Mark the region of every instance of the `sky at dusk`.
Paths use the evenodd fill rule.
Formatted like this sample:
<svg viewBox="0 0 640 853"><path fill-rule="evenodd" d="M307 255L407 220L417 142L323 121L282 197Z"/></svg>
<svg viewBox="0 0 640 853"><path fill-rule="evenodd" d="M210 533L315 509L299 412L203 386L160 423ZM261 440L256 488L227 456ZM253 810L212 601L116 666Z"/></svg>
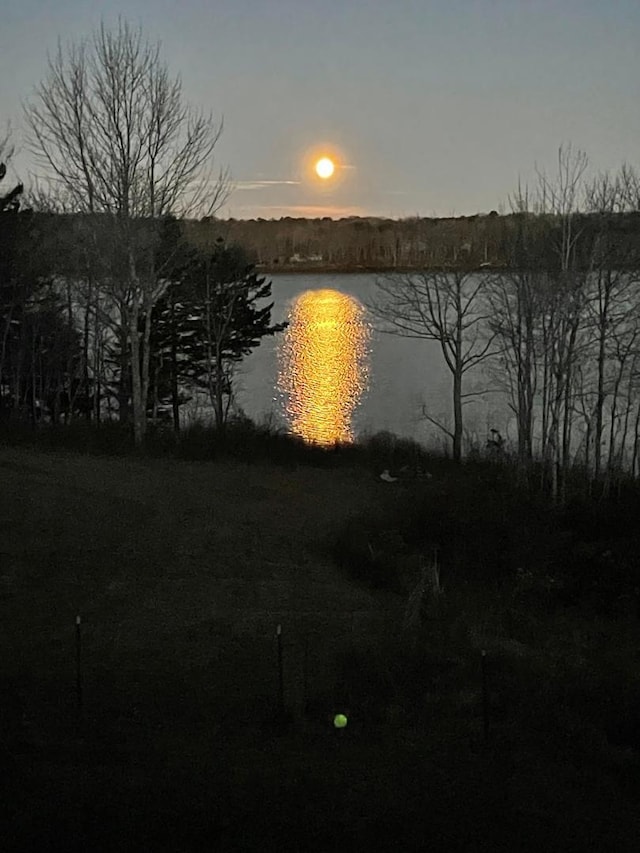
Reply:
<svg viewBox="0 0 640 853"><path fill-rule="evenodd" d="M294 216L450 216L502 209L520 178L530 180L535 164L551 171L560 144L569 142L587 152L594 171L617 168L624 161L640 166L640 0L317 0L129 0L125 3L67 0L0 0L0 127L10 120L20 145L21 103L46 73L46 53L56 49L58 35L63 41L89 34L103 20L111 26L121 13L154 41L159 40L172 72L181 74L186 99L224 119L224 131L216 150L217 162L229 168L236 187L220 215L239 218ZM337 157L336 179L323 185L304 179L309 156L326 149ZM30 157L23 145L8 176L29 183Z"/></svg>

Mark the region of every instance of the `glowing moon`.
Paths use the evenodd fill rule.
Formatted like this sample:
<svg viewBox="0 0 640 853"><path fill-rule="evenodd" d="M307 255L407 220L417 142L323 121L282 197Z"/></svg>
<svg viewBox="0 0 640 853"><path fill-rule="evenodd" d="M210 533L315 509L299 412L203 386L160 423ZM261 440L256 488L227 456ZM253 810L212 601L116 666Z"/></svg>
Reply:
<svg viewBox="0 0 640 853"><path fill-rule="evenodd" d="M323 157L316 162L315 169L317 175L322 179L328 179L333 175L335 167L331 159L327 157Z"/></svg>

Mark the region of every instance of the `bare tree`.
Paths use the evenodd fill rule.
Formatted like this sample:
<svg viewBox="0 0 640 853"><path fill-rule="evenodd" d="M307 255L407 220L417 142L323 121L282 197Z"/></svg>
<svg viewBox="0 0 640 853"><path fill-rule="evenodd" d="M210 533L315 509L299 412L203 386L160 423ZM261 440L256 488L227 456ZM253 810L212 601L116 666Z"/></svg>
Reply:
<svg viewBox="0 0 640 853"><path fill-rule="evenodd" d="M534 420L539 416L541 450L554 498L562 499L567 470L572 458L572 433L577 412L575 405L577 386L584 392L591 380L587 358L594 342L587 314L596 257L594 230L584 212L585 176L588 165L586 154L567 145L559 148L556 169L552 176L536 168L537 180L532 191L520 186L511 201L513 214L506 223L503 246L507 266L492 275L486 288L491 307L491 326L502 343L501 363L518 425L519 459L523 467L533 456ZM611 188L604 184L598 188L608 199ZM594 431L591 419L587 431L590 441Z"/></svg>
<svg viewBox="0 0 640 853"><path fill-rule="evenodd" d="M454 461L460 461L462 457L462 444L464 432L463 403L468 396L463 391L464 374L495 354L494 342L496 334L488 329L487 304L483 297L484 277L457 269L428 271L417 274L384 276L377 279L375 296L368 306L373 315L382 322L383 331L402 336L437 341L452 379L453 433L425 412L427 419L451 436Z"/></svg>
<svg viewBox="0 0 640 853"><path fill-rule="evenodd" d="M601 475L605 406L607 396L614 390L619 390L622 377L618 371L610 372L614 363L624 370L629 354L629 347L622 343L631 332L633 344L636 331L631 321L637 322L634 294L637 285L636 278L628 269L635 252L625 235L620 233L616 226L627 205L628 186L625 179L630 173L623 168L619 174L613 177L606 173L598 176L587 186L586 209L595 216L591 249L591 273L589 283L589 299L587 305L587 322L591 330L595 353L595 380L592 435L594 475L597 480ZM612 403L612 412L616 407L615 397ZM624 358L619 356L624 351Z"/></svg>
<svg viewBox="0 0 640 853"><path fill-rule="evenodd" d="M619 175L619 181L625 204L625 209L636 212L640 211L640 176L634 167L626 163L622 165Z"/></svg>
<svg viewBox="0 0 640 853"><path fill-rule="evenodd" d="M551 177L538 169L535 203L536 212L547 220L548 226L541 262L545 275L542 284L544 307L541 329L542 373L542 443L543 457L550 468L552 497L562 500L566 481L566 473L571 457L571 434L574 411L573 398L577 366L583 342L580 337L584 316L589 268L583 249L586 227L580 215L588 160L585 153L569 145L559 147L556 172Z"/></svg>
<svg viewBox="0 0 640 853"><path fill-rule="evenodd" d="M500 359L495 372L497 383L508 391L509 403L517 422L518 461L521 472L525 472L533 457L534 428L536 401L539 385L539 371L541 359L540 332L544 311L545 273L540 260L545 239L546 225L544 219L532 211L527 190L520 186L510 201L513 215L504 223L505 233L503 242L506 266L486 277L486 297L491 309L489 324L500 344Z"/></svg>
<svg viewBox="0 0 640 853"><path fill-rule="evenodd" d="M100 258L104 272L96 286L108 296L132 376L132 406L136 444L143 442L146 426L146 400L149 382L149 343L152 308L167 286L154 261L160 222L165 216L211 215L224 203L230 187L227 171L212 172L212 155L223 125L185 104L180 78L171 78L158 48L143 38L142 32L121 19L113 31L102 24L93 36L74 43L49 58L47 79L36 87L32 101L24 106L30 145L52 186L69 200L75 212L88 215L91 231L90 249L97 255L101 250L99 232L103 230L112 246L112 254Z"/></svg>
<svg viewBox="0 0 640 853"><path fill-rule="evenodd" d="M16 257L20 232L17 214L19 209L23 187L21 183L4 195L0 195L0 409L4 407L5 375L5 368L9 342L13 326L18 324L16 317L24 302L24 296L16 274ZM6 161L10 161L15 151L11 129L8 124L5 131L0 138L0 184L7 175Z"/></svg>

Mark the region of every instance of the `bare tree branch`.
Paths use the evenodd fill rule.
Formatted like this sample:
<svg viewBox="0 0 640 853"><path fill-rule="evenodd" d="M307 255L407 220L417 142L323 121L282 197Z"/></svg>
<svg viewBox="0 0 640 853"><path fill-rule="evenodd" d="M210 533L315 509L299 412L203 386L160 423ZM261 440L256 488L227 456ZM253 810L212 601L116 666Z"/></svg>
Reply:
<svg viewBox="0 0 640 853"><path fill-rule="evenodd" d="M484 295L485 277L459 269L426 271L422 273L381 277L376 281L376 295L367 306L374 317L381 322L383 332L438 342L444 361L452 376L452 397L454 416L453 455L456 460L461 459L463 432L462 391L464 375L500 350L494 344L496 334L489 325Z"/></svg>
<svg viewBox="0 0 640 853"><path fill-rule="evenodd" d="M144 435L146 402L143 398L148 384L146 341L139 339L138 322L149 314L165 287L153 262L162 220L169 216L213 215L226 200L231 186L226 168L214 173L213 153L222 131L222 123L184 103L180 77L171 78L157 45L150 44L140 31L121 18L111 31L103 23L93 35L63 48L59 42L56 53L48 58L48 73L24 108L29 144L42 169L41 177L59 196L64 209L90 217L94 252L102 245L99 267L110 267L99 284L121 316L130 343L134 401L134 426L138 443ZM105 256L100 231L109 235L114 251Z"/></svg>

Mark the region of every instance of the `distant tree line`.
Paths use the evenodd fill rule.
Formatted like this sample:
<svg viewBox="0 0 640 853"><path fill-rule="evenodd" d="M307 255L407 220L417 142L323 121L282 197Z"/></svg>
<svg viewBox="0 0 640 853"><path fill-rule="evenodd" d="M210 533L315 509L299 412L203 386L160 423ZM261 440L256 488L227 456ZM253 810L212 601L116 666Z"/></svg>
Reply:
<svg viewBox="0 0 640 853"><path fill-rule="evenodd" d="M479 264L496 260L499 256L499 231L496 225L498 215L494 210L491 214L447 219L414 218L401 220L353 217L334 220L328 217L313 219L283 217L278 220L217 220L210 218L189 223L190 231L198 242L205 242L221 230L245 246L254 262L260 267L270 271L319 269L332 268L339 270L379 270L389 268L419 267L459 261Z"/></svg>
<svg viewBox="0 0 640 853"><path fill-rule="evenodd" d="M406 270L457 266L475 270L503 266L508 262L513 231L518 231L522 211L512 211L504 215L494 212L454 218L426 218L418 217L397 220L353 217L340 219L295 219L287 216L277 220L219 220L212 218L188 223L189 232L195 243L209 245L220 233L246 247L252 261L261 269L268 272L321 270L360 271ZM639 216L634 210L616 212L615 230L626 239L640 240ZM599 215L585 210L577 213L581 229L597 231L599 227Z"/></svg>

